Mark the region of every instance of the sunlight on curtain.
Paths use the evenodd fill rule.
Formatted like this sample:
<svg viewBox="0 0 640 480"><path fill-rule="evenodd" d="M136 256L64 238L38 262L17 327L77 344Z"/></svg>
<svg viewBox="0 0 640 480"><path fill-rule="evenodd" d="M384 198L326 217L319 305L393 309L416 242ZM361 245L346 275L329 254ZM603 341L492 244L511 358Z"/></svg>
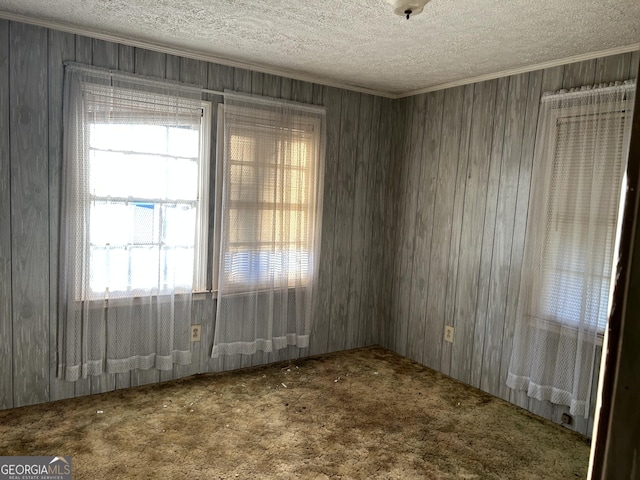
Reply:
<svg viewBox="0 0 640 480"><path fill-rule="evenodd" d="M195 243L201 217L199 174L201 150L202 106L200 89L113 74L106 71L67 64L65 71L64 138L61 221L58 342L58 376L70 381L104 373L123 373L136 368L170 370L174 364L190 364L189 331L194 274Z"/></svg>
<svg viewBox="0 0 640 480"><path fill-rule="evenodd" d="M622 84L602 85L544 95L541 102L532 181L528 222L517 318L507 385L513 389L526 390L529 397L571 407L570 414L588 416L595 365L596 348L601 344L609 311L609 298L622 186L628 151L635 85L630 82Z"/></svg>
<svg viewBox="0 0 640 480"><path fill-rule="evenodd" d="M319 257L324 136L324 108L303 106L289 102L267 100L256 97L227 94L225 98L223 118L224 138L221 168L222 198L217 217L220 234L220 252L218 260L216 324L212 356L239 354L251 355L257 351L271 352L292 345L303 348L309 345L312 305L316 288Z"/></svg>

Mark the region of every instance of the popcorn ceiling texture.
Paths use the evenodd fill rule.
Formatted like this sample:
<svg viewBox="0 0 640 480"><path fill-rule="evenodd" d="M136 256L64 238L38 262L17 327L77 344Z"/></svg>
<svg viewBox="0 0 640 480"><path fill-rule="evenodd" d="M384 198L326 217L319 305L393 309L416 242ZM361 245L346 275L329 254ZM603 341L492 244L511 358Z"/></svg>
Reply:
<svg viewBox="0 0 640 480"><path fill-rule="evenodd" d="M561 59L577 55L636 44L640 41L640 0L431 0L420 15L407 20L393 14L386 0L336 0L314 1L266 0L65 0L0 0L0 11L19 14L62 24L193 51L317 78L392 93L402 93L445 83Z"/></svg>

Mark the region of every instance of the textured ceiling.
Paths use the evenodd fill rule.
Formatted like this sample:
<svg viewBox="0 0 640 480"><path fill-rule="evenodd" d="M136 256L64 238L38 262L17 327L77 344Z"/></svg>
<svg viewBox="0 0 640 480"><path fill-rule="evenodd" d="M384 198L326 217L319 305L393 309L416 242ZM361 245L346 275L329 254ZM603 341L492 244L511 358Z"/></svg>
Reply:
<svg viewBox="0 0 640 480"><path fill-rule="evenodd" d="M79 28L132 41L187 50L201 56L210 56L317 80L399 94L485 75L489 75L581 55L635 45L640 42L640 0L431 0L421 14L408 20L393 14L386 0L334 0L316 1L260 0L0 0L0 16L20 15L70 29Z"/></svg>

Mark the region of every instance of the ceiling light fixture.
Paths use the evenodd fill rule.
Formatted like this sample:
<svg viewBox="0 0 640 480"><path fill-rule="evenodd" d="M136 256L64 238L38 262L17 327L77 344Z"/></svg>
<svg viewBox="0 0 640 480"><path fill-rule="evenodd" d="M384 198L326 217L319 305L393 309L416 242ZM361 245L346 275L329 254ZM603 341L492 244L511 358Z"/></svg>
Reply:
<svg viewBox="0 0 640 480"><path fill-rule="evenodd" d="M394 14L406 16L407 21L411 15L416 15L422 12L426 4L430 0L387 0L394 10Z"/></svg>

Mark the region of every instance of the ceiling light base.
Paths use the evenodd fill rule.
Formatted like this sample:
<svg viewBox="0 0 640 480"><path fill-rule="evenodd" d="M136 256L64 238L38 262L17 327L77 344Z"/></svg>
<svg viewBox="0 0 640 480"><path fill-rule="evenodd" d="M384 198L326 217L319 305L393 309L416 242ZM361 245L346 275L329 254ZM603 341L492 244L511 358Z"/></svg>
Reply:
<svg viewBox="0 0 640 480"><path fill-rule="evenodd" d="M404 16L408 19L412 16L414 16L422 12L425 6L429 0L386 0L392 6L393 10L396 15Z"/></svg>

